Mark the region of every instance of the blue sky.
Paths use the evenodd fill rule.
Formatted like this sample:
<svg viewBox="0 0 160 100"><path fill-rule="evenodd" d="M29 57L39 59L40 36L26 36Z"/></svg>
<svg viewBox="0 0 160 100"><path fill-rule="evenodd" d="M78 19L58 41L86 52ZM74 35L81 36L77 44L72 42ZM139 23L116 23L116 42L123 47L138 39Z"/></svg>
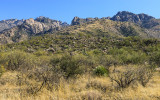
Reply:
<svg viewBox="0 0 160 100"><path fill-rule="evenodd" d="M0 0L0 20L15 18L18 19L22 19L35 18L39 16L45 16L50 18L53 19L64 21L70 23L74 16L78 16L83 18L90 17L100 17L98 18L104 17L111 16L115 15L118 11L129 11L135 13L144 13L148 14L157 18L160 18L160 0Z"/></svg>

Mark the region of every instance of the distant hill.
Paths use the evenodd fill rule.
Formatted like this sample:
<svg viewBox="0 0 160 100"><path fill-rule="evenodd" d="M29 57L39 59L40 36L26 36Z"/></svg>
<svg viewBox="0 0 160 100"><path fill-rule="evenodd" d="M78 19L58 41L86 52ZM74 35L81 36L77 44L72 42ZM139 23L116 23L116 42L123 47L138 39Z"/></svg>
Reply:
<svg viewBox="0 0 160 100"><path fill-rule="evenodd" d="M31 37L32 36L43 34L44 34L49 31L54 30L59 30L63 27L69 26L68 25L67 23L63 23L60 21L54 20L44 17L40 16L42 17L39 17L35 19L29 18L31 19L24 20L23 23L19 24L16 24L16 25L9 28L0 32L0 43L2 44L15 42L19 42L27 39Z"/></svg>
<svg viewBox="0 0 160 100"><path fill-rule="evenodd" d="M35 19L19 20L13 20L2 21L0 22L0 26L4 26L0 28L0 43L2 44L18 42L26 40L33 36L45 34L49 33L50 34L60 33L69 34L80 34L78 33L85 34L91 34L94 36L103 35L101 36L114 37L120 37L137 36L143 38L160 38L160 20L146 14L135 14L130 12L124 11L118 13L112 17L94 18L84 18L74 17L70 25L64 22L59 21L50 19L46 17L41 16Z"/></svg>
<svg viewBox="0 0 160 100"><path fill-rule="evenodd" d="M86 24L99 20L104 20L105 22L105 19L110 20L111 20L110 22L114 21L117 25L116 26L120 27L120 30L122 31L118 31L126 34L128 34L123 36L130 36L134 35L130 33L132 33L136 34L136 36L148 38L160 38L160 20L146 14L135 14L130 12L124 11L121 12L118 12L117 14L112 17L95 18L84 18L74 17L71 24L72 26L75 25L81 25L85 23ZM129 28L125 28L124 25L124 24L119 25L118 23L120 23L121 22L128 23L128 26L126 27L133 27L139 30L138 33L134 32L135 31L131 32L132 31L128 32ZM113 29L114 27L114 26L112 27ZM104 27L106 27L105 25ZM143 32L143 36L142 34Z"/></svg>
<svg viewBox="0 0 160 100"><path fill-rule="evenodd" d="M99 19L109 19L115 21L128 22L135 23L141 26L142 27L147 28L151 28L155 26L160 25L160 23L158 19L156 19L153 17L146 14L135 14L130 12L124 11L120 12L117 13L117 14L112 17L104 17ZM73 17L75 18L72 20L72 25L75 25L84 23L92 21L94 21L99 18L87 18L85 19L77 17Z"/></svg>
<svg viewBox="0 0 160 100"><path fill-rule="evenodd" d="M9 20L4 20L0 21L0 32L2 32L4 30L9 29L18 25L20 25L24 22L24 18L23 20L11 19L7 19Z"/></svg>

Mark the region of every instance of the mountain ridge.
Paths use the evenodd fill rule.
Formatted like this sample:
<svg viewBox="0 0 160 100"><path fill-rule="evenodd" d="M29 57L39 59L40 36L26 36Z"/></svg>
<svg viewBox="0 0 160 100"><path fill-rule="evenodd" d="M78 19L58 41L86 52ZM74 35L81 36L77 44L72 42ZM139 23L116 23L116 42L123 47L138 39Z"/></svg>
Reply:
<svg viewBox="0 0 160 100"><path fill-rule="evenodd" d="M9 43L18 42L29 39L32 36L34 36L49 33L62 33L66 32L71 33L81 32L86 34L87 32L97 34L94 32L100 33L96 31L100 29L102 33L119 36L125 36L123 37L132 36L138 36L144 38L160 38L160 20L146 14L140 13L142 14L136 14L126 11L121 11L112 17L94 18L84 18L74 17L70 25L65 22L50 19L47 17L41 16L34 19L32 18L24 20L21 23L13 25L9 28L7 28L2 31L0 31L0 43L3 44ZM17 23L15 22L20 20L18 20L13 20L12 24L13 23ZM77 31L77 27L79 27L78 29ZM2 22L5 23L5 21ZM86 27L83 26L87 25L86 26Z"/></svg>
<svg viewBox="0 0 160 100"><path fill-rule="evenodd" d="M15 26L10 28L11 29L6 29L0 32L0 43L3 44L9 43L18 42L28 39L30 36L34 36L40 34L45 34L45 32L52 30L59 30L60 28L68 26L68 24L64 23L63 23L60 21L50 19L46 17L38 17L35 19L32 18L24 20L22 24L18 25Z"/></svg>

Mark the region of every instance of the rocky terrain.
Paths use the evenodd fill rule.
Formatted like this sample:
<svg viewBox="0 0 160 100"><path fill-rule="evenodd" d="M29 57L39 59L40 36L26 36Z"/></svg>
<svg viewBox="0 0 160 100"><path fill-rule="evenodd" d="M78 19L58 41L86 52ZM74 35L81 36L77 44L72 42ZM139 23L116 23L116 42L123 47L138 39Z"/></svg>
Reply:
<svg viewBox="0 0 160 100"><path fill-rule="evenodd" d="M117 30L122 30L117 33L121 34L121 32L125 32L130 34L130 35L124 35L127 36L132 36L132 33L131 35L130 33L130 32L135 34L135 32L128 31L130 27L134 27L135 25L138 29L142 30L138 32L146 34L144 35L146 36L142 35L137 35L137 36L149 38L160 38L160 20L146 14L135 14L130 12L124 11L120 12L117 13L117 14L112 17L95 18L86 18L86 19L84 18L74 17L73 21L72 19L72 24L70 25L80 25L94 23L96 21L104 21L105 23L105 20L110 20L110 22L115 21L113 22L118 23L114 26L113 24L113 27L108 29L106 30L112 29L116 26L120 27L121 28ZM130 23L127 27L123 27L126 25L123 24L119 26L118 22ZM108 28L107 25L106 26L103 22L103 27L107 27ZM115 33L114 31L113 34Z"/></svg>
<svg viewBox="0 0 160 100"><path fill-rule="evenodd" d="M10 29L3 30L0 35L0 43L5 45L0 45L0 96L0 100L160 100L160 76L158 68L160 65L160 25L154 25L154 21L158 23L160 20L144 14L135 14L128 12L119 12L114 17L92 18L88 18L84 19L76 17L73 20L71 25L44 17L39 17L35 19L27 19L20 25L15 26Z"/></svg>
<svg viewBox="0 0 160 100"><path fill-rule="evenodd" d="M41 16L35 19L31 18L23 21L23 23L15 25L16 26L11 28L7 30L5 30L0 32L0 43L3 44L15 42L19 42L27 39L31 37L32 36L43 34L44 34L49 31L54 31L59 30L63 27L69 26L68 25L67 23L63 23L60 21L54 20L44 17Z"/></svg>
<svg viewBox="0 0 160 100"><path fill-rule="evenodd" d="M146 14L135 14L130 12L124 11L118 13L112 17L94 18L84 18L74 17L70 25L64 22L59 21L50 19L46 17L41 16L35 19L32 18L24 20L18 20L14 19L3 21L0 22L0 43L3 44L9 43L18 42L28 39L32 36L44 34L49 33L55 33L55 32L59 33L63 33L67 32L74 33L79 32L86 33L84 32L97 34L101 32L105 33L106 35L113 36L127 37L128 36L138 36L144 38L160 38L160 20Z"/></svg>
<svg viewBox="0 0 160 100"><path fill-rule="evenodd" d="M9 29L18 25L21 25L24 21L24 19L20 20L14 19L10 19L8 20L4 20L0 21L0 32L4 30Z"/></svg>
<svg viewBox="0 0 160 100"><path fill-rule="evenodd" d="M111 20L115 21L119 21L126 22L124 21L135 23L145 28L151 28L160 24L155 18L146 14L141 13L143 14L135 14L130 12L124 11L121 12L118 12L116 15L111 18Z"/></svg>
<svg viewBox="0 0 160 100"><path fill-rule="evenodd" d="M117 14L112 17L95 18L90 18L82 19L84 18L74 17L73 21L72 19L72 24L70 25L74 25L81 24L97 20L98 19L109 19L113 21L129 22L138 24L139 25L142 27L147 28L153 28L155 26L160 25L160 23L158 19L156 19L153 17L146 14L135 14L130 12L124 11L120 12L117 13Z"/></svg>

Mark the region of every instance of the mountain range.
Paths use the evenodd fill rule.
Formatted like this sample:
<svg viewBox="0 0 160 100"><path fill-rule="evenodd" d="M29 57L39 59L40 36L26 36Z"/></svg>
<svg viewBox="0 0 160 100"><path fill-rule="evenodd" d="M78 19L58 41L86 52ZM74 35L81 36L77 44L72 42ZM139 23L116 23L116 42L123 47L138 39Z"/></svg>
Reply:
<svg viewBox="0 0 160 100"><path fill-rule="evenodd" d="M120 37L137 36L143 38L160 38L160 20L146 14L136 14L129 12L125 11L121 11L112 17L94 18L84 18L74 17L70 25L65 22L63 22L47 18L47 17L40 16L35 19L32 18L24 20L11 19L5 20L0 21L0 44L4 44L18 42L23 41L29 39L33 36L35 36L50 33L76 34L78 33L85 34L101 35L111 37Z"/></svg>

